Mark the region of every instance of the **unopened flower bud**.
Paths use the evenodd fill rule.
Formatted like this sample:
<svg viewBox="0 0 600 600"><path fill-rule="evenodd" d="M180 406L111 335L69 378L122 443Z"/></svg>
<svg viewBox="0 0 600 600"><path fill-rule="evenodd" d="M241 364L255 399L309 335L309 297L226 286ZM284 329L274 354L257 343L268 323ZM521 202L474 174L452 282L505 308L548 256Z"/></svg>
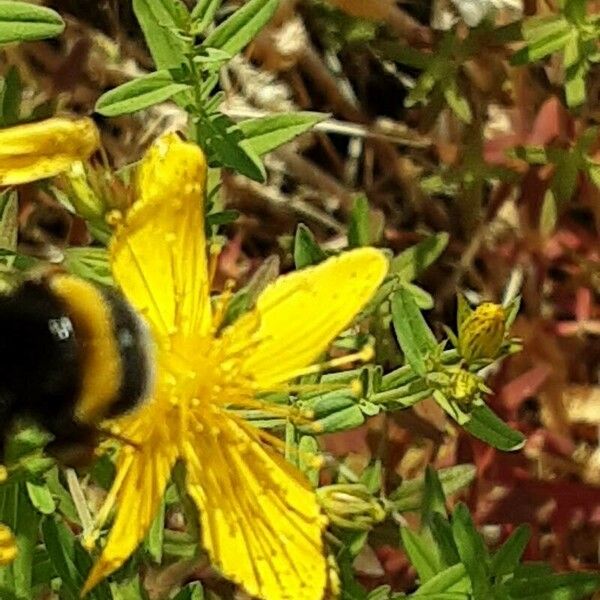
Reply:
<svg viewBox="0 0 600 600"><path fill-rule="evenodd" d="M374 498L363 484L334 484L317 489L317 497L331 523L343 529L358 530L366 531L370 529L376 524L384 520L386 516L386 511L378 500Z"/></svg>
<svg viewBox="0 0 600 600"><path fill-rule="evenodd" d="M463 322L458 333L458 349L460 354L468 363L480 359L492 359L496 357L504 340L506 328L505 323L506 316L503 306L492 303L482 303Z"/></svg>
<svg viewBox="0 0 600 600"><path fill-rule="evenodd" d="M461 369L452 374L449 389L449 394L456 402L465 407L470 406L473 401L477 396L481 389L482 379L475 374L465 370Z"/></svg>

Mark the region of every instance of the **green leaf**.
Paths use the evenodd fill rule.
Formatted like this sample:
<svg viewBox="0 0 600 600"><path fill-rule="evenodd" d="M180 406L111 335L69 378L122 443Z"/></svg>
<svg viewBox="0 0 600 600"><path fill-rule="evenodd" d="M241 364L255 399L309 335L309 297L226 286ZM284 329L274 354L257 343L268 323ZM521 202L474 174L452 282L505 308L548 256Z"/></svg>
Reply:
<svg viewBox="0 0 600 600"><path fill-rule="evenodd" d="M77 570L73 561L75 541L73 537L66 529L64 525L58 523L52 519L46 518L42 524L42 536L52 564L56 572L62 581L61 594L68 600L79 600L79 594L83 581L79 580Z"/></svg>
<svg viewBox="0 0 600 600"><path fill-rule="evenodd" d="M15 190L6 190L0 193L0 248L14 252L17 250L18 225L18 197ZM14 257L9 257L9 265L14 261Z"/></svg>
<svg viewBox="0 0 600 600"><path fill-rule="evenodd" d="M133 6L134 12L144 34L145 39L157 69L161 70L179 67L184 61L186 53L191 50L191 43L186 43L181 34L181 22L177 22L176 12L169 0L133 0Z"/></svg>
<svg viewBox="0 0 600 600"><path fill-rule="evenodd" d="M438 257L442 254L448 243L449 237L447 233L443 232L432 235L403 251L397 256L392 259L390 265L390 274L396 274L403 280L409 282L414 280L432 264L436 261Z"/></svg>
<svg viewBox="0 0 600 600"><path fill-rule="evenodd" d="M471 589L469 579L466 572L465 567L461 562L448 568L438 573L431 579L420 587L413 595L415 597L427 597L439 599L443 597L437 593L449 592L468 593Z"/></svg>
<svg viewBox="0 0 600 600"><path fill-rule="evenodd" d="M311 112L292 112L261 117L240 122L238 126L246 138L249 146L257 155L261 156L292 140L299 135L311 129L316 124L328 118L327 114Z"/></svg>
<svg viewBox="0 0 600 600"><path fill-rule="evenodd" d="M4 44L19 41L26 41L42 39L59 35L64 29L65 25L60 15L51 9L24 2L9 0L0 0L0 44Z"/></svg>
<svg viewBox="0 0 600 600"><path fill-rule="evenodd" d="M461 95L458 86L456 79L452 79L448 84L444 86L443 91L444 98L450 108L456 115L459 119L465 123L471 123L472 119L472 113L468 102L465 97Z"/></svg>
<svg viewBox="0 0 600 600"><path fill-rule="evenodd" d="M459 555L471 581L472 591L474 599L483 600L491 597L491 591L487 569L487 561L488 553L482 538L477 531L467 507L463 503L459 503L454 510L452 517L452 527L453 535Z"/></svg>
<svg viewBox="0 0 600 600"><path fill-rule="evenodd" d="M165 499L163 497L158 510L151 525L148 535L144 543L145 548L154 562L158 564L162 561L164 532L165 526Z"/></svg>
<svg viewBox="0 0 600 600"><path fill-rule="evenodd" d="M412 283L408 282L404 282L403 287L412 294L413 298L417 305L420 310L431 310L434 306L434 300L432 296L427 291L416 285Z"/></svg>
<svg viewBox="0 0 600 600"><path fill-rule="evenodd" d="M101 114L109 117L126 114L141 110L165 101L179 93L191 87L185 84L174 82L168 71L163 70L148 74L133 80L103 94L96 103L95 110Z"/></svg>
<svg viewBox="0 0 600 600"><path fill-rule="evenodd" d="M56 510L56 505L52 496L48 488L43 484L38 484L30 481L26 482L26 487L29 498L34 507L43 514L50 515Z"/></svg>
<svg viewBox="0 0 600 600"><path fill-rule="evenodd" d="M226 115L219 113L208 115L200 115L195 124L195 137L197 142L206 149L210 159L218 161L222 166L231 168L252 179L260 182L264 181L266 174L263 163L248 144L238 126L231 121Z"/></svg>
<svg viewBox="0 0 600 600"><path fill-rule="evenodd" d="M279 5L279 0L249 0L230 17L209 34L203 43L203 46L222 49L233 56L239 52L256 37L259 32L269 21L274 14Z"/></svg>
<svg viewBox="0 0 600 600"><path fill-rule="evenodd" d="M425 483L423 477L411 479L405 481L389 496L389 500L393 502L395 510L401 512L414 511L419 510L422 504ZM470 484L473 480L475 476L475 466L468 464L463 465L458 465L437 471L437 475L441 482L445 497L451 495Z"/></svg>
<svg viewBox="0 0 600 600"><path fill-rule="evenodd" d="M426 376L426 357L437 349L437 343L435 337L425 321L410 291L402 288L393 295L391 302L393 325L396 336L407 361L417 374Z"/></svg>
<svg viewBox="0 0 600 600"><path fill-rule="evenodd" d="M424 583L432 579L441 569L439 558L428 536L414 532L406 527L401 527L400 531L403 547L412 565L417 571L420 581Z"/></svg>
<svg viewBox="0 0 600 600"><path fill-rule="evenodd" d="M11 591L18 600L25 600L33 597L32 590L32 580L33 558L38 535L39 517L28 498L24 485L20 483L15 485L7 485L0 487L0 521L9 526L15 535L17 547L17 556L12 564L4 568L0 568L0 589Z"/></svg>
<svg viewBox="0 0 600 600"><path fill-rule="evenodd" d="M490 568L491 575L496 577L513 573L517 567L524 551L531 536L531 530L528 525L523 524L518 527L492 557Z"/></svg>
<svg viewBox="0 0 600 600"><path fill-rule="evenodd" d="M173 600L205 600L204 592L202 586L199 582L195 582L188 585L180 591L177 595L173 597Z"/></svg>
<svg viewBox="0 0 600 600"><path fill-rule="evenodd" d="M594 573L575 573L548 574L537 579L529 578L509 581L504 585L512 598L522 600L578 600L587 597L596 591L600 590L600 574Z"/></svg>
<svg viewBox="0 0 600 600"><path fill-rule="evenodd" d="M425 523L429 521L433 513L436 512L445 516L447 515L446 508L446 499L441 482L435 470L428 464L425 474L423 501L421 512L422 522Z"/></svg>
<svg viewBox="0 0 600 600"><path fill-rule="evenodd" d="M299 269L322 262L327 256L319 246L309 228L305 225L300 223L297 228L294 243L294 260L296 269Z"/></svg>
<svg viewBox="0 0 600 600"><path fill-rule="evenodd" d="M108 258L108 253L105 248L91 247L71 247L64 250L64 266L69 272L82 278L88 280L104 285L109 286L113 284L112 274Z"/></svg>
<svg viewBox="0 0 600 600"><path fill-rule="evenodd" d="M320 451L318 441L312 436L305 435L300 438L298 446L298 465L301 471L305 474L307 478L314 487L317 487L319 480L319 468L316 468L314 458L319 456Z"/></svg>
<svg viewBox="0 0 600 600"><path fill-rule="evenodd" d="M485 405L475 406L471 412L471 419L462 426L471 434L497 449L505 451L513 451L521 449L525 443L525 437L519 432L511 428L499 418Z"/></svg>
<svg viewBox="0 0 600 600"><path fill-rule="evenodd" d="M558 214L557 201L551 189L548 189L545 193L540 214L540 221L539 228L542 236L547 237L552 234L557 224Z"/></svg>
<svg viewBox="0 0 600 600"><path fill-rule="evenodd" d="M368 199L363 194L354 200L354 204L350 214L350 220L348 228L348 247L353 248L367 246L371 244L371 236L370 215Z"/></svg>
<svg viewBox="0 0 600 600"><path fill-rule="evenodd" d="M217 11L221 4L222 0L198 0L196 5L191 13L192 27L193 34L202 34L212 22Z"/></svg>
<svg viewBox="0 0 600 600"><path fill-rule="evenodd" d="M583 61L566 71L565 89L567 105L570 107L574 107L579 106L586 101L586 84L585 77L588 71L587 64Z"/></svg>
<svg viewBox="0 0 600 600"><path fill-rule="evenodd" d="M445 568L460 562L458 551L452 532L452 527L445 516L438 512L434 512L431 516L428 526L431 533L438 547L441 560Z"/></svg>
<svg viewBox="0 0 600 600"><path fill-rule="evenodd" d="M308 433L318 434L333 433L350 429L360 426L365 422L365 418L358 404L336 411L322 418L311 422L308 426L298 426L298 430Z"/></svg>
<svg viewBox="0 0 600 600"><path fill-rule="evenodd" d="M21 104L23 87L22 82L17 69L11 65L6 75L2 80L2 86L0 92L0 124L4 127L11 126L19 122Z"/></svg>

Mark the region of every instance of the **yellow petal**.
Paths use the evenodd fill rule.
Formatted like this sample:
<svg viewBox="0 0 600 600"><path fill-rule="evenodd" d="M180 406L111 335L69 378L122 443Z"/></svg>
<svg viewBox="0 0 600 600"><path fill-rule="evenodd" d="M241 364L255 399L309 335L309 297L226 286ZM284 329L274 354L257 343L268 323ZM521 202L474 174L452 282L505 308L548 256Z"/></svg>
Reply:
<svg viewBox="0 0 600 600"><path fill-rule="evenodd" d="M326 586L326 561L323 550L322 533L324 522L314 493L300 475L282 458L264 447L250 427L232 420L225 412L213 416L213 423L207 427L206 415L202 416L204 432L186 444L184 456L186 460L188 492L199 508L203 543L213 562L227 578L239 584L249 595L268 600L321 600Z"/></svg>
<svg viewBox="0 0 600 600"><path fill-rule="evenodd" d="M99 146L99 134L93 121L87 118L75 119L56 117L39 122L14 126L0 131L0 185L13 185L37 180L53 176L65 170L74 162L87 159Z"/></svg>
<svg viewBox="0 0 600 600"><path fill-rule="evenodd" d="M258 299L255 309L242 317L223 333L222 343L231 347L233 353L240 340L254 339L258 340L252 352L248 352L243 367L244 372L254 379L259 389L267 389L290 378L296 370L308 365L320 355L366 304L381 283L387 271L387 261L383 253L373 248L360 248L329 259L318 265L279 278L264 291Z"/></svg>
<svg viewBox="0 0 600 600"><path fill-rule="evenodd" d="M114 276L127 297L138 310L144 314L155 331L164 335L179 333L183 335L206 332L210 324L209 286L206 259L203 207L206 179L206 162L203 154L197 145L182 141L176 134L168 134L158 139L147 152L138 174L138 198L118 229L111 244L111 262Z"/></svg>
<svg viewBox="0 0 600 600"><path fill-rule="evenodd" d="M146 534L156 514L164 493L173 466L177 457L176 446L166 442L149 431L143 445L135 449L128 447L122 449L116 466L117 470L113 485L117 487L114 502L116 513L106 544L99 559L93 566L81 592L82 597L101 581L121 566L135 550Z"/></svg>

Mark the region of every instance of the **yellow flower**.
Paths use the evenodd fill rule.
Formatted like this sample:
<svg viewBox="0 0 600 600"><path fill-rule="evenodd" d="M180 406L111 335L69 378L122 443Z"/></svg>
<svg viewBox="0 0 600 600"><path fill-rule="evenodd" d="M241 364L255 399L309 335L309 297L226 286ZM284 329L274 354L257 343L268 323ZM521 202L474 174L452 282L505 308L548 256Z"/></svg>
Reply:
<svg viewBox="0 0 600 600"><path fill-rule="evenodd" d="M99 134L92 120L87 118L73 119L62 117L55 117L39 122L20 125L0 130L0 185L15 185L54 176L68 168L73 162L87 159L99 146Z"/></svg>
<svg viewBox="0 0 600 600"><path fill-rule="evenodd" d="M113 275L124 293L149 322L156 345L157 369L153 399L141 409L119 421L118 433L138 447L122 447L117 459L115 480L97 520L100 524L114 507L115 517L107 542L85 585L84 593L124 563L146 534L158 508L175 461L181 460L186 466L186 490L198 508L204 547L223 574L243 587L250 595L270 600L319 600L326 588L327 566L322 543L323 516L309 482L274 450L275 440L236 417L230 407L265 407L255 396L316 368L309 366L364 306L384 278L388 265L382 253L370 248L356 250L279 279L264 290L253 309L219 333L224 304L211 305L202 205L206 176L205 158L198 147L171 134L158 139L144 158L138 176L138 199L118 227L110 247Z"/></svg>
<svg viewBox="0 0 600 600"><path fill-rule="evenodd" d="M460 325L458 334L458 349L461 356L468 362L480 359L492 359L496 357L504 340L506 332L505 322L506 316L503 306L487 302L479 305Z"/></svg>

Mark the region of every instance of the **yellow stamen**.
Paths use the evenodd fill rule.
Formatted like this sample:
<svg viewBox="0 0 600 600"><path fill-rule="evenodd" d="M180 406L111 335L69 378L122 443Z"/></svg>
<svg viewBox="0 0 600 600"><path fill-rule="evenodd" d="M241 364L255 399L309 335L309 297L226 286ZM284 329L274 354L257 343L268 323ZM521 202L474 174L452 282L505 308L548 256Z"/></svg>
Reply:
<svg viewBox="0 0 600 600"><path fill-rule="evenodd" d="M288 378L293 379L306 375L317 374L330 369L335 369L349 364L355 362L362 362L364 363L370 361L374 355L374 350L371 345L367 345L358 352L341 357L331 359L322 363L315 364L288 374Z"/></svg>

